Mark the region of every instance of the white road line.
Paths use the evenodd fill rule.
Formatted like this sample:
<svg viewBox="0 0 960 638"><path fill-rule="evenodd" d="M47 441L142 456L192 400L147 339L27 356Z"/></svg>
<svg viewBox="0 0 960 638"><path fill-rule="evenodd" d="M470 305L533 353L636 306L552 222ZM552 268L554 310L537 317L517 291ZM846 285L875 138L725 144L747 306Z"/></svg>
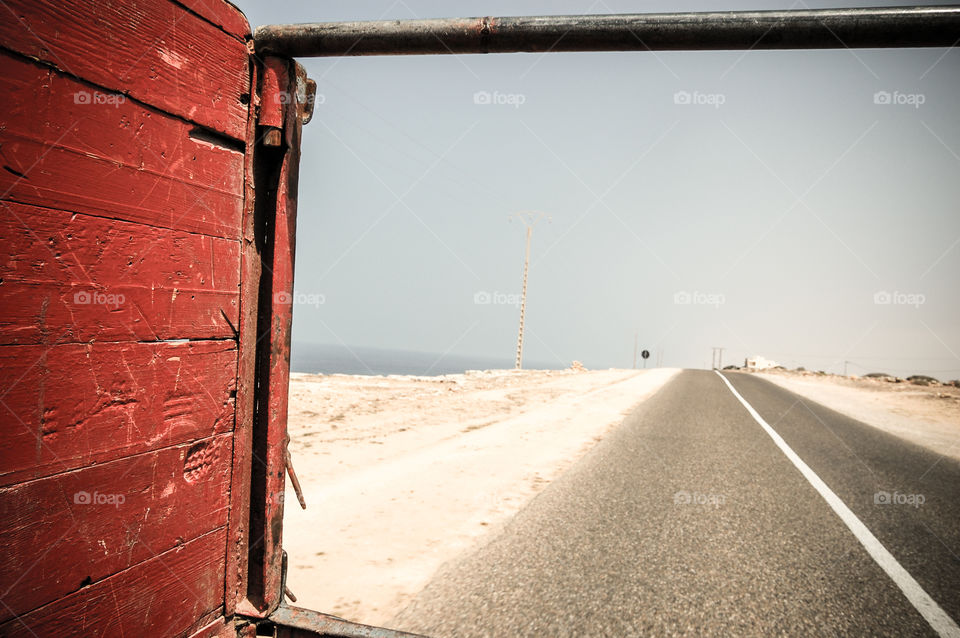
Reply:
<svg viewBox="0 0 960 638"><path fill-rule="evenodd" d="M941 637L960 638L960 627L930 596L921 586L899 563L862 522L804 461L795 453L783 439L734 388L727 378L717 371L718 376L724 381L733 394L767 433L786 456L825 500L855 536L871 556L901 590L909 601Z"/></svg>

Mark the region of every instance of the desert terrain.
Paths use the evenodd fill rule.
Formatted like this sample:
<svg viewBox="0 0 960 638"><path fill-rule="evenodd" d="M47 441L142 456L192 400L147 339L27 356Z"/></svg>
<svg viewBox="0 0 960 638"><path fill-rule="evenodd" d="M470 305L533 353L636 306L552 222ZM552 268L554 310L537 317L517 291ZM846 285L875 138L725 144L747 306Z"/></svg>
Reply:
<svg viewBox="0 0 960 638"><path fill-rule="evenodd" d="M676 375L676 369L571 371L479 371L435 377L294 374L291 379L289 425L292 457L308 507L301 511L288 482L283 544L289 555L288 585L301 605L369 624L383 624L404 608L442 566L493 538L504 524L642 403ZM960 458L960 388L779 370L756 373L808 399L947 456Z"/></svg>
<svg viewBox="0 0 960 638"><path fill-rule="evenodd" d="M646 370L482 371L436 377L321 375L294 374L291 382L289 424L292 457L308 507L301 511L288 481L283 543L289 557L288 586L298 598L297 604L374 625L390 619L421 589L440 566L490 535L585 453L637 405L677 374L677 369Z"/></svg>

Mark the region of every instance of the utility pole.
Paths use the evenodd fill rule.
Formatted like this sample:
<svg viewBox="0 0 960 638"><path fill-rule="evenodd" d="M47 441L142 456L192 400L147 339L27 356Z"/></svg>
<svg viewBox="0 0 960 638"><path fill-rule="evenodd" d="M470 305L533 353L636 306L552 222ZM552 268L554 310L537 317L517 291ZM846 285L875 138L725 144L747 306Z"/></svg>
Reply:
<svg viewBox="0 0 960 638"><path fill-rule="evenodd" d="M633 356L633 369L636 369L638 346L638 333L639 332L635 333L635 338Z"/></svg>
<svg viewBox="0 0 960 638"><path fill-rule="evenodd" d="M721 347L712 347L712 354L711 365L713 369L722 369L722 353L725 348Z"/></svg>
<svg viewBox="0 0 960 638"><path fill-rule="evenodd" d="M533 228L540 220L546 217L545 213L535 212L519 212L510 217L518 217L526 227L526 245L522 289L516 363L516 369L522 369L522 364L523 336L528 276L531 240Z"/></svg>

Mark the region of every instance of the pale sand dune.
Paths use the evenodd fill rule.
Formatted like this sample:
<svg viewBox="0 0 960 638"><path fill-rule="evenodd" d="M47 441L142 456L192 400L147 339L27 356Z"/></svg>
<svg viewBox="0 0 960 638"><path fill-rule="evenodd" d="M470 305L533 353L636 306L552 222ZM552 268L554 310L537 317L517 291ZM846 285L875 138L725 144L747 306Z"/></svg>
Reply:
<svg viewBox="0 0 960 638"><path fill-rule="evenodd" d="M762 372L763 377L793 392L848 416L949 457L960 460L960 389L949 386L919 386L906 382L894 383L866 378L770 370Z"/></svg>
<svg viewBox="0 0 960 638"><path fill-rule="evenodd" d="M309 508L301 511L289 486L282 541L289 557L288 587L298 596L297 604L372 624L386 622L420 590L440 566L494 532L638 405L679 372L671 368L642 371L490 371L440 377L377 377L334 375L294 375L291 384L290 419L291 451Z"/></svg>

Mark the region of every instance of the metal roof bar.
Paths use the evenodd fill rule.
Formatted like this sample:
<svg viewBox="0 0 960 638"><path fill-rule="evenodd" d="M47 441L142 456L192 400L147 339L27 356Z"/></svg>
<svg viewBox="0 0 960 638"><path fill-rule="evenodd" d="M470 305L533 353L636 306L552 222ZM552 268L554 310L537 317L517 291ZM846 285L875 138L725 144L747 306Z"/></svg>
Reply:
<svg viewBox="0 0 960 638"><path fill-rule="evenodd" d="M297 57L597 51L887 48L894 47L952 47L960 40L960 6L845 8L836 9L561 16L450 18L413 20L338 22L259 26L254 37L257 53Z"/></svg>

